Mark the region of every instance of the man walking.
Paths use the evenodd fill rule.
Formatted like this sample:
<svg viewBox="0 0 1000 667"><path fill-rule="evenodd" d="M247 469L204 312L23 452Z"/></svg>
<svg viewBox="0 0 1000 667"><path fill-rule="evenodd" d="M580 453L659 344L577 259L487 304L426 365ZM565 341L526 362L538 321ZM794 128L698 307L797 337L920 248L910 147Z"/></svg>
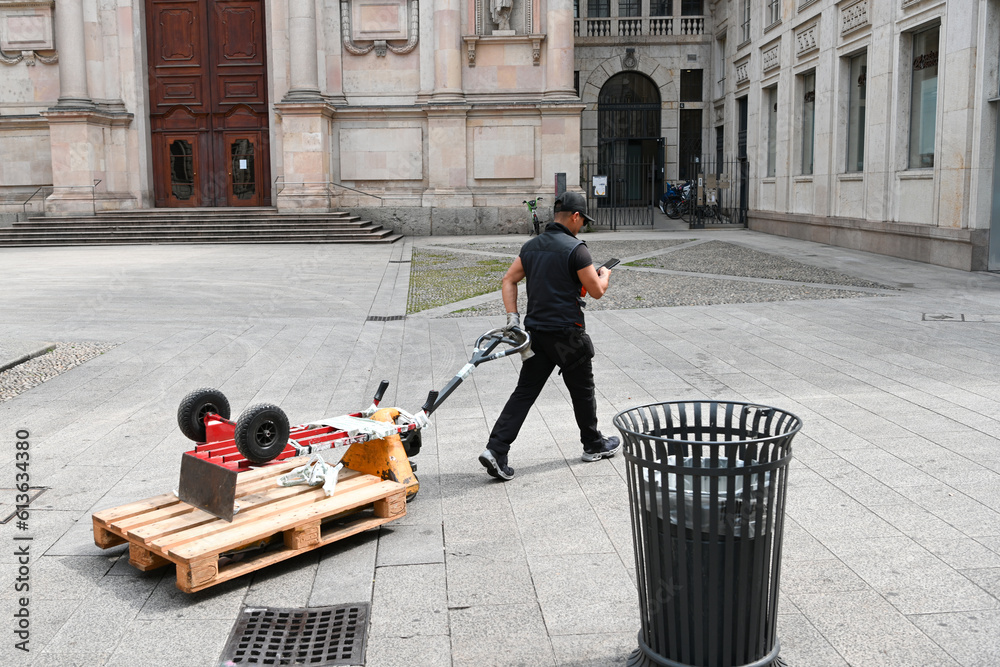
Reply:
<svg viewBox="0 0 1000 667"><path fill-rule="evenodd" d="M619 437L603 437L597 427L595 387L592 367L593 345L585 330L582 288L594 298L601 299L609 285L610 269L595 269L591 255L584 242L576 237L585 223L594 221L587 213L586 199L579 193L565 192L554 202L554 222L549 224L543 233L525 244L503 278L502 297L507 313L507 330L520 326L517 283L526 276L528 301L524 323L531 336L533 355L523 363L518 383L495 424L485 450L478 459L491 476L505 481L513 478L515 472L508 464L508 453L530 409L554 368L558 366L571 397L583 447L582 461L596 461L614 456L621 448Z"/></svg>

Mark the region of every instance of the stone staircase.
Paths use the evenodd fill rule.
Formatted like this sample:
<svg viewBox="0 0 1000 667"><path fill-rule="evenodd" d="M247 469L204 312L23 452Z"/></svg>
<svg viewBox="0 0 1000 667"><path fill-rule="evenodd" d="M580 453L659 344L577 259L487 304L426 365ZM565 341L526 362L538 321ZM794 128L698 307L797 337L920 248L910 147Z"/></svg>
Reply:
<svg viewBox="0 0 1000 667"><path fill-rule="evenodd" d="M203 208L199 209L152 209L103 213L96 216L66 217L35 217L13 223L12 227L0 228L0 247L38 246L161 244L316 243L393 243L402 236L371 222L343 212L282 214L271 208L253 208L237 209Z"/></svg>

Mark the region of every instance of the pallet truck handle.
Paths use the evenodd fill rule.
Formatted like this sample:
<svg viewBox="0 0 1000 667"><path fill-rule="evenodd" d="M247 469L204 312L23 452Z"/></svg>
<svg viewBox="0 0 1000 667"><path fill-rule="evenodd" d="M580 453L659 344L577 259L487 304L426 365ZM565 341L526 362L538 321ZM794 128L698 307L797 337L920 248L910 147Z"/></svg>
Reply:
<svg viewBox="0 0 1000 667"><path fill-rule="evenodd" d="M435 404L437 400L439 393L437 390L431 390L428 394L427 399L425 403L422 407L423 412L428 415L436 408Z"/></svg>
<svg viewBox="0 0 1000 667"><path fill-rule="evenodd" d="M374 403L377 405L382 399L389 385L389 380L382 380L379 385L374 395Z"/></svg>
<svg viewBox="0 0 1000 667"><path fill-rule="evenodd" d="M488 331L478 338L475 345L476 349L469 363L475 366L487 361L491 361L522 352L530 346L530 335L518 328L509 330L499 328ZM501 344L510 346L498 352L493 351Z"/></svg>
<svg viewBox="0 0 1000 667"><path fill-rule="evenodd" d="M470 360L448 383L441 391L431 391L422 409L422 413L425 417L431 414L471 373L477 366L485 362L500 359L515 353L520 353L528 349L530 345L530 335L519 329L506 330L502 329L493 329L480 336L476 342L475 349ZM500 345L508 345L507 349L496 351Z"/></svg>

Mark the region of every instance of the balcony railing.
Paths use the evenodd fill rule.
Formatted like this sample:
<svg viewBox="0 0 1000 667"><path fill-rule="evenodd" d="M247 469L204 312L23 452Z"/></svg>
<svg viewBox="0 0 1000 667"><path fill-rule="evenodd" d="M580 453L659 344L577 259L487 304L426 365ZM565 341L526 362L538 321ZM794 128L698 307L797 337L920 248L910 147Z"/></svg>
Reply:
<svg viewBox="0 0 1000 667"><path fill-rule="evenodd" d="M574 20L574 36L603 38L612 37L667 36L705 35L706 16L697 17L625 17L579 18Z"/></svg>

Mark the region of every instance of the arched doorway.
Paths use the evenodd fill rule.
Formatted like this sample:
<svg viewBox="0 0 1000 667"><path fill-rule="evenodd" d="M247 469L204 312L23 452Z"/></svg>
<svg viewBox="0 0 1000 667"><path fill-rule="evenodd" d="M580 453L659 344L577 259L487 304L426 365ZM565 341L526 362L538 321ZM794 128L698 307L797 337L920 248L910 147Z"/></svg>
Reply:
<svg viewBox="0 0 1000 667"><path fill-rule="evenodd" d="M644 74L633 71L625 71L610 77L601 89L598 98L598 159L601 171L607 173L616 172L620 175L614 179L618 201L634 204L656 202L662 192L664 156L664 141L661 134L661 98L655 82Z"/></svg>
<svg viewBox="0 0 1000 667"><path fill-rule="evenodd" d="M271 204L268 135L264 0L146 0L146 31L148 59L150 112L155 206L160 207L237 206L267 206Z"/></svg>

